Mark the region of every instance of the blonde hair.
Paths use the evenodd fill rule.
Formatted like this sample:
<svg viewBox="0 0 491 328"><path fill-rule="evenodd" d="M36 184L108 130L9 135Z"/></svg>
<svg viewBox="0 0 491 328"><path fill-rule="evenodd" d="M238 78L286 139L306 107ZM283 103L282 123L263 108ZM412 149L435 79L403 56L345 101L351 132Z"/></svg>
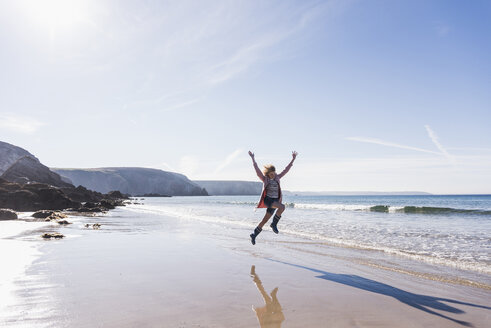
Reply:
<svg viewBox="0 0 491 328"><path fill-rule="evenodd" d="M274 172L276 171L275 166L271 165L273 164L267 164L269 165L265 165L263 170L263 174L267 176L269 173Z"/></svg>

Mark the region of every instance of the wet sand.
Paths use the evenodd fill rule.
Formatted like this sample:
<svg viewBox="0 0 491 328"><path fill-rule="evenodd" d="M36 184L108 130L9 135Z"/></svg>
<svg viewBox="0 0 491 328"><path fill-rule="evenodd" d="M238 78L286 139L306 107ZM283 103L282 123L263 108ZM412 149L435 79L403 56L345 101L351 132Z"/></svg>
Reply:
<svg viewBox="0 0 491 328"><path fill-rule="evenodd" d="M266 235L253 247L247 239L239 239L225 229L217 230L217 226L117 209L104 218L81 218L69 227L46 227L3 242L2 246L8 247L8 242L25 243L32 249L34 245L39 253L34 261L17 274L10 287L12 296L0 310L0 326L5 327L466 327L487 327L491 319L491 292L485 289L441 282L365 266L348 261L327 257L321 262L311 260L308 255L292 251L281 243L281 236ZM39 234L47 230L59 231L67 236L64 240L40 241ZM85 229L83 224L97 222L103 224L99 230Z"/></svg>

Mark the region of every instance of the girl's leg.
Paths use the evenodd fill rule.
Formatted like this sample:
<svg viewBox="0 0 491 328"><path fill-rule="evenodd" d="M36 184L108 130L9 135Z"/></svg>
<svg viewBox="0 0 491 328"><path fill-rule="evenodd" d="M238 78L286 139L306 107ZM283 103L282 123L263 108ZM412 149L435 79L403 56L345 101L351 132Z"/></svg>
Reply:
<svg viewBox="0 0 491 328"><path fill-rule="evenodd" d="M281 218L281 214L285 211L286 208L285 205L279 202L274 202L272 205L273 208L277 208L276 215L280 216Z"/></svg>
<svg viewBox="0 0 491 328"><path fill-rule="evenodd" d="M262 230L262 228L267 222L271 217L275 210L276 209L270 208L268 208L265 215L263 219L255 229L253 233L253 234L250 235L252 244L255 245L255 239L259 234Z"/></svg>
<svg viewBox="0 0 491 328"><path fill-rule="evenodd" d="M274 212L274 210L269 210L269 208L265 214L264 218L262 220L259 224L258 227L262 229L262 227L266 224L273 214Z"/></svg>
<svg viewBox="0 0 491 328"><path fill-rule="evenodd" d="M275 216L274 216L272 224L270 226L277 235L279 232L277 226L278 223L281 217L281 215L284 211L286 206L279 202L274 202L272 206L277 209Z"/></svg>

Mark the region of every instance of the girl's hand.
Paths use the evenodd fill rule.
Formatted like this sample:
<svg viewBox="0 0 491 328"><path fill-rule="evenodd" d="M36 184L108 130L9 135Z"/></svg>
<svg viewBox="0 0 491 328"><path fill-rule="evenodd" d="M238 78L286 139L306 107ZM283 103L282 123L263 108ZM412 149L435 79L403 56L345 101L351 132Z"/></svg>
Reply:
<svg viewBox="0 0 491 328"><path fill-rule="evenodd" d="M248 153L251 158L254 159L254 155L255 157L254 152L253 154L250 150Z"/></svg>
<svg viewBox="0 0 491 328"><path fill-rule="evenodd" d="M295 160L297 155L299 154L295 151L294 152L293 150L292 155L293 160Z"/></svg>

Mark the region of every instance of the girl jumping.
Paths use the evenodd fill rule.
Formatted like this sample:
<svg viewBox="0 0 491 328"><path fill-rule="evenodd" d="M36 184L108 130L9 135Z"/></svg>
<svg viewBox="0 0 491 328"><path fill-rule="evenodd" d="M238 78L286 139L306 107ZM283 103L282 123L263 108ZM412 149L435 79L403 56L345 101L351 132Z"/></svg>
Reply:
<svg viewBox="0 0 491 328"><path fill-rule="evenodd" d="M262 230L262 228L268 221L276 210L276 212L271 225L272 230L277 234L279 233L277 226L282 214L285 210L285 206L282 202L282 195L280 185L280 180L291 168L298 153L295 151L292 152L292 160L280 174L277 174L274 166L270 164L265 166L262 173L255 160L254 154L249 150L249 155L251 156L256 173L259 178L263 183L263 190L257 208L267 208L265 216L250 236L252 245L255 245L255 239Z"/></svg>

